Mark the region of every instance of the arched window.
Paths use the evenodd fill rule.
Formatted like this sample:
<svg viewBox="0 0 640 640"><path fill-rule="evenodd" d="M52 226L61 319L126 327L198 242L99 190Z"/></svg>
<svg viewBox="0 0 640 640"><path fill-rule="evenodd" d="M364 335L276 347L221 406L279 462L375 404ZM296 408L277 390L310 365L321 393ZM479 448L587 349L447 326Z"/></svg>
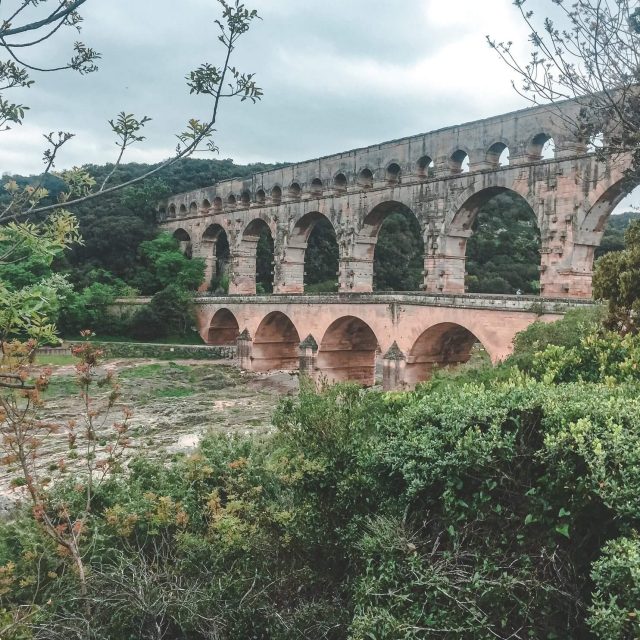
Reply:
<svg viewBox="0 0 640 640"><path fill-rule="evenodd" d="M266 200L266 194L264 190L265 189L258 189L256 192L256 203L260 205L264 205Z"/></svg>
<svg viewBox="0 0 640 640"><path fill-rule="evenodd" d="M236 199L234 195L230 194L227 199L227 208L230 209L235 209L236 205Z"/></svg>
<svg viewBox="0 0 640 640"><path fill-rule="evenodd" d="M187 258L191 259L192 255L192 245L191 238L189 234L186 230L179 228L174 231L173 235L174 239L178 242L180 250Z"/></svg>
<svg viewBox="0 0 640 640"><path fill-rule="evenodd" d="M495 167L505 166L509 165L509 149L507 145L501 142L497 142L490 147L487 153L487 161Z"/></svg>
<svg viewBox="0 0 640 640"><path fill-rule="evenodd" d="M244 190L241 194L241 203L242 207L247 208L250 206L251 202L251 195L249 191L248 190Z"/></svg>
<svg viewBox="0 0 640 640"><path fill-rule="evenodd" d="M180 217L182 217L186 216L187 212L187 209L185 205L183 203L181 206L180 204L179 213Z"/></svg>
<svg viewBox="0 0 640 640"><path fill-rule="evenodd" d="M321 179L315 177L311 183L310 191L313 196L322 196L323 190L323 183Z"/></svg>
<svg viewBox="0 0 640 640"><path fill-rule="evenodd" d="M190 216L194 216L197 215L198 207L197 203L196 202L192 202L190 205L189 210L189 214Z"/></svg>
<svg viewBox="0 0 640 640"><path fill-rule="evenodd" d="M545 133L540 133L535 136L532 139L529 146L529 155L535 159L553 159L555 156L555 143L553 138L549 135Z"/></svg>
<svg viewBox="0 0 640 640"><path fill-rule="evenodd" d="M589 153L594 153L598 151L601 151L604 145L604 135L602 131L601 131L591 136L590 136L588 145L587 149Z"/></svg>
<svg viewBox="0 0 640 640"><path fill-rule="evenodd" d="M400 166L396 163L391 163L386 170L386 177L388 185L393 185L399 183L400 181L401 170Z"/></svg>
<svg viewBox="0 0 640 640"><path fill-rule="evenodd" d="M340 173L335 176L334 181L334 190L337 194L341 194L346 192L348 183L346 176L342 173Z"/></svg>
<svg viewBox="0 0 640 640"><path fill-rule="evenodd" d="M301 195L301 189L300 185L296 182L293 182L290 186L288 190L288 194L289 198L295 200L299 200Z"/></svg>
<svg viewBox="0 0 640 640"><path fill-rule="evenodd" d="M359 187L363 189L369 189L373 187L373 173L367 168L363 168L359 173L357 182Z"/></svg>
<svg viewBox="0 0 640 640"><path fill-rule="evenodd" d="M202 202L201 207L201 208L203 211L207 211L211 208L211 204L209 200L205 198Z"/></svg>
<svg viewBox="0 0 640 640"><path fill-rule="evenodd" d="M175 204L171 204L169 207L169 218L175 218L176 216L176 208Z"/></svg>
<svg viewBox="0 0 640 640"><path fill-rule="evenodd" d="M221 197L215 197L214 200L213 208L215 212L221 212L223 208L223 202Z"/></svg>
<svg viewBox="0 0 640 640"><path fill-rule="evenodd" d="M277 205L281 204L282 196L282 191L280 187L276 186L272 188L271 193L271 200L272 204Z"/></svg>
<svg viewBox="0 0 640 640"><path fill-rule="evenodd" d="M459 149L452 154L450 158L450 166L452 174L458 174L465 173L469 171L469 157L466 151Z"/></svg>
<svg viewBox="0 0 640 640"><path fill-rule="evenodd" d="M422 179L426 179L434 176L435 172L435 164L431 157L427 156L423 156L418 160L417 165L417 172L418 176Z"/></svg>

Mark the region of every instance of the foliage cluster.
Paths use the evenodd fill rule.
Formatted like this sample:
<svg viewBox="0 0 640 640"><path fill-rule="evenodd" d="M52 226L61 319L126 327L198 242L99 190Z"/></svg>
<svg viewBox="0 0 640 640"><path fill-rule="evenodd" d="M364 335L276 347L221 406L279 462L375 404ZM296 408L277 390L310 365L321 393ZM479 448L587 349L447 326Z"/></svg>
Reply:
<svg viewBox="0 0 640 640"><path fill-rule="evenodd" d="M456 379L438 376L414 392L383 394L344 384L319 391L305 384L299 397L284 399L274 418L277 434L266 440L207 436L197 453L162 464L140 459L97 488L86 539L87 595L78 598L77 577L66 555L45 539L27 514L0 528L0 604L19 637L66 637L91 623L92 638L325 638L358 640L408 638L594 638L624 640L640 634L638 595L640 456L640 337L603 332L592 315L576 313L554 325L536 325L520 338L515 356L500 368L459 373ZM51 494L72 505L73 483L54 486Z"/></svg>

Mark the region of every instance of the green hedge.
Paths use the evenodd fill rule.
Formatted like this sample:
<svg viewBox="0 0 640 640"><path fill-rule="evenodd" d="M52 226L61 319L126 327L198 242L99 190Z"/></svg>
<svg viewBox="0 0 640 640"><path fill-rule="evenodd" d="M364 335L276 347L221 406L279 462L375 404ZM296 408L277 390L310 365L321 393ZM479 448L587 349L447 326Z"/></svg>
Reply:
<svg viewBox="0 0 640 640"><path fill-rule="evenodd" d="M114 358L155 358L163 360L188 359L211 360L231 359L235 356L236 348L228 346L182 345L124 342L108 342L102 343L98 342L106 351L107 357Z"/></svg>

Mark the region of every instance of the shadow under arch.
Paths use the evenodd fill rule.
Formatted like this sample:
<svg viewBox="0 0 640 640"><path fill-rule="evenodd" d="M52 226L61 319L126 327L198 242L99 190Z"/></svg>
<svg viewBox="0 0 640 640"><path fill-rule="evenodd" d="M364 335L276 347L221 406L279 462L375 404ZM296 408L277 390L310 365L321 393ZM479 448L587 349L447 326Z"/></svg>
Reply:
<svg viewBox="0 0 640 640"><path fill-rule="evenodd" d="M354 316L344 316L334 321L327 329L320 344L317 356L317 370L320 376L325 378L330 382L352 381L367 386L375 384L375 370L376 352L378 348L378 341L375 334L369 325L363 320Z"/></svg>
<svg viewBox="0 0 640 640"><path fill-rule="evenodd" d="M235 346L238 337L240 333L239 326L236 318L230 310L225 308L220 308L213 316L210 323L207 338L207 344L217 346Z"/></svg>
<svg viewBox="0 0 640 640"><path fill-rule="evenodd" d="M299 365L299 348L300 340L298 332L290 318L282 312L275 311L268 314L260 323L253 339L252 352L252 371L263 372L275 370L297 370Z"/></svg>
<svg viewBox="0 0 640 640"><path fill-rule="evenodd" d="M372 262L372 290L383 291L419 290L424 282L424 264L425 256L423 235L420 223L413 210L405 204L396 200L383 202L375 206L364 219L358 240L359 257Z"/></svg>
<svg viewBox="0 0 640 640"><path fill-rule="evenodd" d="M464 326L456 323L445 322L434 325L425 330L418 338L411 349L407 358L405 374L405 380L408 385L413 386L417 383L427 380L431 377L435 369L448 366L454 366L465 363L470 359L474 346L479 344L483 348L481 343L477 336Z"/></svg>

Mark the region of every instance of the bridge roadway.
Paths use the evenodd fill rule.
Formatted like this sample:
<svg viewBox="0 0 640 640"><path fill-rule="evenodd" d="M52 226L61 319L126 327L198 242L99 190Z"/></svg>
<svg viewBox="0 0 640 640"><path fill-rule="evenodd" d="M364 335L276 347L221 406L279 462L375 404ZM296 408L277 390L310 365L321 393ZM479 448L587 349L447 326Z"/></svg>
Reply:
<svg viewBox="0 0 640 640"><path fill-rule="evenodd" d="M276 370L301 370L314 377L335 381L352 380L368 386L375 383L376 363L381 357L384 389L409 388L428 378L434 368L466 362L479 342L494 363L510 354L515 335L537 320L548 322L558 319L570 308L592 306L594 301L588 300L499 295L394 292L390 293L348 293L305 295L197 296L196 303L200 335L210 345L236 345L240 367L257 372Z"/></svg>

